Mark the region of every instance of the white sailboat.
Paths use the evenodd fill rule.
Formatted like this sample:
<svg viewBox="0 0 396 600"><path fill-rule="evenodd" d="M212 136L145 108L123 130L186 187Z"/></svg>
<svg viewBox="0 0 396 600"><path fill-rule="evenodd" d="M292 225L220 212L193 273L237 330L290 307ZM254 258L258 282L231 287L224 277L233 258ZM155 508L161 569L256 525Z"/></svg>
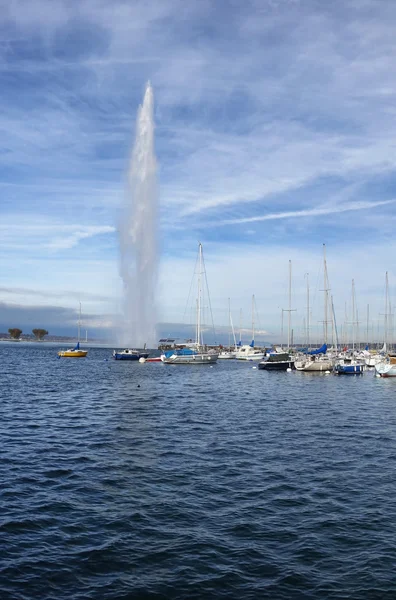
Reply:
<svg viewBox="0 0 396 600"><path fill-rule="evenodd" d="M396 354L390 353L387 357L383 356L381 360L375 366L376 375L382 377L396 377ZM381 352L384 355L388 350L389 343L388 338L388 332L390 317L388 272L387 271L385 281L386 281L385 298L384 327L384 343Z"/></svg>
<svg viewBox="0 0 396 600"><path fill-rule="evenodd" d="M208 349L204 346L202 336L202 289L203 283L206 279L205 267L204 262L202 244L199 242L198 255L198 277L196 311L196 338L194 343L189 344L182 348L168 351L161 355L161 360L166 364L213 364L217 362L218 356L217 352Z"/></svg>
<svg viewBox="0 0 396 600"><path fill-rule="evenodd" d="M255 347L255 343L254 339L255 333L255 323L254 319L255 307L255 298L253 294L252 299L252 341L250 345L243 345L240 347L238 347L235 358L239 360L257 361L263 360L265 353L260 349Z"/></svg>
<svg viewBox="0 0 396 600"><path fill-rule="evenodd" d="M333 369L333 361L326 356L327 348L328 318L328 292L330 291L328 277L325 245L323 245L324 277L324 319L323 323L324 327L324 344L318 350L313 350L295 362L295 366L296 370L306 372L327 372ZM309 321L310 317L309 310L309 284L307 278L307 327L309 332ZM308 346L309 348L309 338L307 335Z"/></svg>

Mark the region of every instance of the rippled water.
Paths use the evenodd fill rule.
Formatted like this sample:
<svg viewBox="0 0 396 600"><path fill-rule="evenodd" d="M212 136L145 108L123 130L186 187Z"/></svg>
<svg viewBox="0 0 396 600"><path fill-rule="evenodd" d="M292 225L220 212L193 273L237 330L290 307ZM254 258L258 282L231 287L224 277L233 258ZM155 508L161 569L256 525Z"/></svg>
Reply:
<svg viewBox="0 0 396 600"><path fill-rule="evenodd" d="M0 464L0 600L32 598L66 600L141 598L319 598L396 599L396 380L376 379L371 372L357 377L297 373L269 373L253 369L251 363L225 361L212 367L112 362L109 349L91 349L86 360L57 360L55 347L44 344L0 344L1 375Z"/></svg>

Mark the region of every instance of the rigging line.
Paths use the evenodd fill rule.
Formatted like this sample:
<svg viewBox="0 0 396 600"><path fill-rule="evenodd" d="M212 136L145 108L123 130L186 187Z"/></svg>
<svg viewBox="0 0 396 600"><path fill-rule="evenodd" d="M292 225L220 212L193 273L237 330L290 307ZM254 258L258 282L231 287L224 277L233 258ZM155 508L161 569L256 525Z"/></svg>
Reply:
<svg viewBox="0 0 396 600"><path fill-rule="evenodd" d="M213 317L211 302L208 283L207 280L206 266L205 263L204 258L202 255L202 260L203 268L205 276L205 281L208 300L208 304L210 312L212 325L213 336L213 340L216 344L216 334Z"/></svg>
<svg viewBox="0 0 396 600"><path fill-rule="evenodd" d="M322 271L322 259L319 265L319 266L317 274L316 282L314 290L313 298L311 304L311 320L310 327L313 328L313 322L314 322L312 318L312 309L317 306L316 305L317 296L319 285L319 278L321 277ZM317 328L317 323L315 320L316 326ZM314 331L313 334L315 335Z"/></svg>
<svg viewBox="0 0 396 600"><path fill-rule="evenodd" d="M183 316L183 322L185 325L185 319L188 307L189 307L190 299L196 273L197 265L199 258L199 254L198 252L196 259L193 273L192 277L189 291L187 299ZM192 320L191 315L190 317L190 323Z"/></svg>

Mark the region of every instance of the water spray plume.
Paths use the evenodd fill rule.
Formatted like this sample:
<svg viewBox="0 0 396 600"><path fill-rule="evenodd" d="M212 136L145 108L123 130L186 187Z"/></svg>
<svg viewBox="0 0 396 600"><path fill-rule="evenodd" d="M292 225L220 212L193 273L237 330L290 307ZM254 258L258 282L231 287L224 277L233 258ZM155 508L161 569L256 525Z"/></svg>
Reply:
<svg viewBox="0 0 396 600"><path fill-rule="evenodd" d="M136 128L136 136L129 168L126 193L119 227L120 249L120 274L123 281L124 298L123 322L119 335L119 343L141 347L146 343L150 348L156 341L155 325L156 321L155 299L157 278L158 252L158 205L156 171L156 161L154 149L154 122L153 111L154 105L153 90L149 81L146 88L142 105L139 107Z"/></svg>

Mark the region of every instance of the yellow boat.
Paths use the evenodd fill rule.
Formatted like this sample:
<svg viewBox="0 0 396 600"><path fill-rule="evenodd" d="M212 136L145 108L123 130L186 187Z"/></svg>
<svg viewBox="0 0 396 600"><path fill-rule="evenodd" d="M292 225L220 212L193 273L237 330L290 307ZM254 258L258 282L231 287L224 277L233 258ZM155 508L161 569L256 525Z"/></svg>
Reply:
<svg viewBox="0 0 396 600"><path fill-rule="evenodd" d="M75 348L64 350L60 350L58 353L58 357L62 357L77 358L86 357L86 356L88 352L87 350L81 350L78 342Z"/></svg>

